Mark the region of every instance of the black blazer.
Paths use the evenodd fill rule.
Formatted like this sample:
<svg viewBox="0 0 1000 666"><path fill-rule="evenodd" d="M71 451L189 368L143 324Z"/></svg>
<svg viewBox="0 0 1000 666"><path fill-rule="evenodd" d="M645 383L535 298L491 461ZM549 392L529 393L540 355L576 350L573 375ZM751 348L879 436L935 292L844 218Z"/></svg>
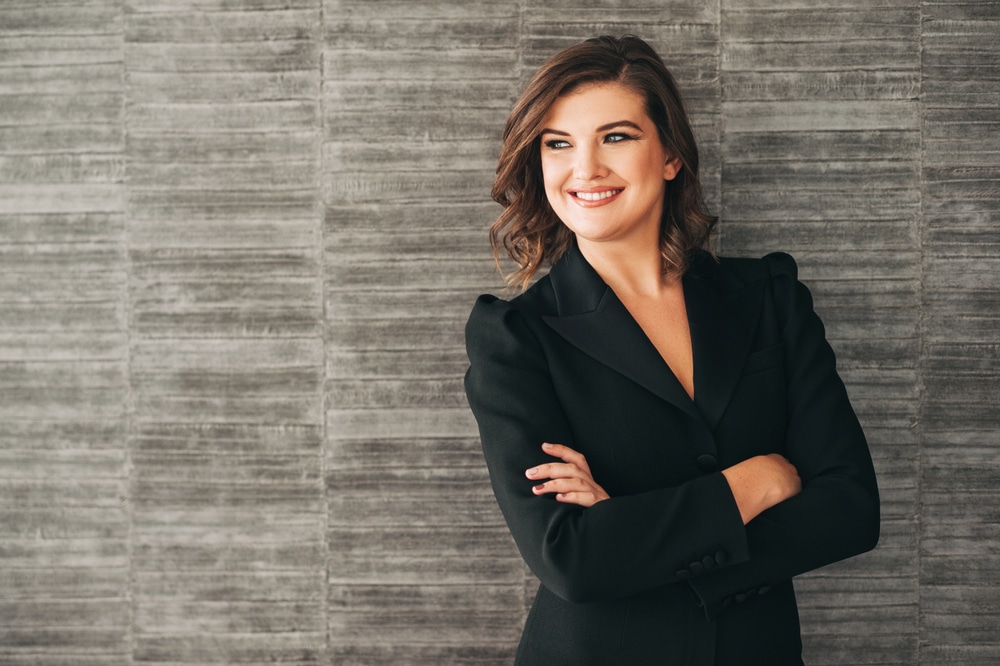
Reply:
<svg viewBox="0 0 1000 666"><path fill-rule="evenodd" d="M574 247L533 287L510 303L485 294L477 300L465 332L470 359L465 390L478 423L495 496L522 556L541 582L518 649L517 664L572 665L646 664L779 666L802 663L799 624L791 577L875 547L879 530L879 505L875 476L866 441L835 368L835 359L806 287L797 281L796 263L786 254L770 254L762 260L697 258L682 280L693 342L695 401L689 397L621 302ZM804 491L744 525L722 470L757 454L784 454L798 468ZM612 497L588 509L533 495L525 469L552 460L539 449L543 441L565 444L585 454L594 477Z"/></svg>

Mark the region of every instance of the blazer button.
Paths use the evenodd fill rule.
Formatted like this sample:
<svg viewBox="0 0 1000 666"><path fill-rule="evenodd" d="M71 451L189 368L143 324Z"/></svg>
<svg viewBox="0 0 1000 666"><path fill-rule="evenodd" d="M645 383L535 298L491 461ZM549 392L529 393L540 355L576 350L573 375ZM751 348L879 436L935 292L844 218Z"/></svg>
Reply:
<svg viewBox="0 0 1000 666"><path fill-rule="evenodd" d="M685 569L677 571L675 575L680 580L688 580L692 578L691 572Z"/></svg>
<svg viewBox="0 0 1000 666"><path fill-rule="evenodd" d="M733 597L727 597L723 600L722 605L723 609L728 608L732 605L734 601Z"/></svg>
<svg viewBox="0 0 1000 666"><path fill-rule="evenodd" d="M728 561L728 553L723 550L719 550L715 555L715 559L717 564L721 566L725 565Z"/></svg>
<svg viewBox="0 0 1000 666"><path fill-rule="evenodd" d="M710 571L715 568L716 564L715 558L710 555L704 557L702 561L704 568L705 566L705 571Z"/></svg>
<svg viewBox="0 0 1000 666"><path fill-rule="evenodd" d="M697 464L700 470L706 473L713 472L717 468L718 462L716 458L709 454L702 454L697 459Z"/></svg>
<svg viewBox="0 0 1000 666"><path fill-rule="evenodd" d="M747 599L747 595L743 593L739 593L735 595L735 601L738 603L742 603Z"/></svg>
<svg viewBox="0 0 1000 666"><path fill-rule="evenodd" d="M758 594L762 594L761 595L765 594L769 592L771 588L770 587L766 585L761 585L758 590Z"/></svg>
<svg viewBox="0 0 1000 666"><path fill-rule="evenodd" d="M693 562L689 565L689 569L692 574L697 575L702 574L704 570L704 566L701 562L695 561L697 562Z"/></svg>

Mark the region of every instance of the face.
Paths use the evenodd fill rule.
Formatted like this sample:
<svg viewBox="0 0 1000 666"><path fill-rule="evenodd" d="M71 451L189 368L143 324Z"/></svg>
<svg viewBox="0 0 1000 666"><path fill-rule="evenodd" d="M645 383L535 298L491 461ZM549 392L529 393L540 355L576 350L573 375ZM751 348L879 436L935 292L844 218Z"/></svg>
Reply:
<svg viewBox="0 0 1000 666"><path fill-rule="evenodd" d="M660 223L664 202L664 181L674 179L682 166L680 160L668 154L660 141L655 125L646 113L644 99L640 94L616 82L586 85L556 100L543 121L541 137L541 162L547 199L558 217L576 236L582 249L585 244L620 241L658 244Z"/></svg>

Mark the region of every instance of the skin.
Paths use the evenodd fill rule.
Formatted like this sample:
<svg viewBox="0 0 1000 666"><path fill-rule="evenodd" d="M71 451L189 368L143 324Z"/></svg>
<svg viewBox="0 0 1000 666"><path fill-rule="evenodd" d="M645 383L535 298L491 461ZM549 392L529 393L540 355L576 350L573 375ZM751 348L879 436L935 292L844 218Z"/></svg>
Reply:
<svg viewBox="0 0 1000 666"><path fill-rule="evenodd" d="M683 167L681 160L669 154L659 139L654 122L647 116L642 95L617 83L589 84L557 99L542 122L541 155L544 184L548 201L562 222L574 233L581 253L626 306L693 400L695 390L690 335L680 278L664 274L659 249L660 222L664 204L665 182L674 179ZM770 507L802 491L796 467L778 453L751 458L723 471L745 524ZM584 455L565 445L544 442L541 449L557 461L526 470L526 477L535 482L532 491L539 496L554 494L557 501L589 507L610 497L594 479Z"/></svg>
<svg viewBox="0 0 1000 666"><path fill-rule="evenodd" d="M583 255L629 252L651 247L658 253L659 229L664 200L664 181L675 179L682 166L680 160L669 155L660 142L655 125L646 114L642 96L619 84L591 84L557 99L543 121L541 156L544 186L548 201L559 218L575 234Z"/></svg>

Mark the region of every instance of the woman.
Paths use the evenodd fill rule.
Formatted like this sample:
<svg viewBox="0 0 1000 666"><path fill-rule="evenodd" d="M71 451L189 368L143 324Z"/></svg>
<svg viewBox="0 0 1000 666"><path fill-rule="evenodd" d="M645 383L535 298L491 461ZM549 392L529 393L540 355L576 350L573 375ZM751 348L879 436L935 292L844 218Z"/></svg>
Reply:
<svg viewBox="0 0 1000 666"><path fill-rule="evenodd" d="M509 280L524 289L545 261L553 263L550 273L510 302L482 295L474 307L466 331L470 362L465 386L479 429L495 495L521 554L541 582L518 649L517 664L801 665L801 639L791 577L875 547L879 529L878 493L866 440L836 371L834 356L791 257L777 253L760 260L715 258L706 248L715 219L704 211L698 180L698 152L673 79L655 52L637 37L601 37L564 49L542 66L517 102L506 125L493 196L505 208L490 231L495 254L503 247L518 265Z"/></svg>

